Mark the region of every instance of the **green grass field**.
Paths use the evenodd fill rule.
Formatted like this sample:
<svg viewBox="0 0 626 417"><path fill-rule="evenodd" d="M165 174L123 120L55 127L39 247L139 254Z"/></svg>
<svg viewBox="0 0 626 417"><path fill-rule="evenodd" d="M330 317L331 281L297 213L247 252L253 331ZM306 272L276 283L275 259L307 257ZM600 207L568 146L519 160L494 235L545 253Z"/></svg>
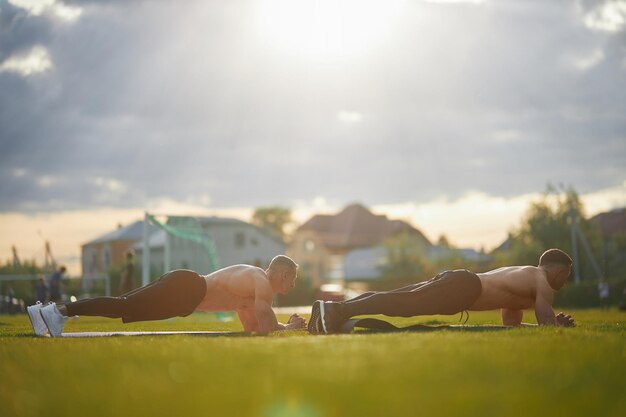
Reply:
<svg viewBox="0 0 626 417"><path fill-rule="evenodd" d="M192 336L157 336L59 339L33 337L27 315L0 316L0 416L77 416L81 417L202 416L317 417L328 416L564 416L626 416L626 357L624 325L626 312L586 310L573 312L579 325L575 328L525 328L505 330L450 330L416 333L314 336L301 332L276 333L268 336L220 337ZM197 313L187 318L124 325L118 320L86 318L68 322L66 331L205 330L242 330L238 322L216 323ZM394 320L395 324L458 322L458 317L437 316ZM468 325L498 323L498 313L472 313Z"/></svg>

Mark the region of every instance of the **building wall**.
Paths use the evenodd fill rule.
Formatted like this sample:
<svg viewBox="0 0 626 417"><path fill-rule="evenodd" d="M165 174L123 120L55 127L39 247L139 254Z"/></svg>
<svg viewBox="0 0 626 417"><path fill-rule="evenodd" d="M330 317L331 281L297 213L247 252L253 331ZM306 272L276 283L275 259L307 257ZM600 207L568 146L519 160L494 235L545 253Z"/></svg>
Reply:
<svg viewBox="0 0 626 417"><path fill-rule="evenodd" d="M332 269L333 260L337 261L336 255L323 246L319 237L315 232L307 230L301 230L296 232L289 246L288 253L300 267L300 275L310 277L313 287L318 287L331 279L329 275Z"/></svg>
<svg viewBox="0 0 626 417"><path fill-rule="evenodd" d="M221 267L242 263L259 266L263 268L267 267L274 256L285 253L286 247L284 243L274 238L270 237L267 233L252 225L245 223L227 223L221 224L212 224L206 229L208 234L213 238L216 244L218 259Z"/></svg>
<svg viewBox="0 0 626 417"><path fill-rule="evenodd" d="M381 269L387 261L386 256L387 252L385 246L379 245L374 247L361 248L350 251L344 258L344 263L345 279L349 281L367 281L380 278L381 274Z"/></svg>
<svg viewBox="0 0 626 417"><path fill-rule="evenodd" d="M262 231L254 226L244 223L223 223L213 222L203 226L204 231L213 239L219 268L237 264L246 264L255 265L265 268L274 256L285 253L285 245L279 241L270 237ZM202 274L207 274L213 271L207 251L203 245L189 240L167 235L167 243L169 247L169 269L190 269ZM166 268L164 251L161 247L160 252L160 262L164 272ZM150 257L152 266L156 266L153 254L158 249L152 248Z"/></svg>
<svg viewBox="0 0 626 417"><path fill-rule="evenodd" d="M82 258L82 272L83 276L94 273L106 273L112 267L122 265L125 261L125 252L132 247L135 241L123 240L118 241L100 242L81 246Z"/></svg>

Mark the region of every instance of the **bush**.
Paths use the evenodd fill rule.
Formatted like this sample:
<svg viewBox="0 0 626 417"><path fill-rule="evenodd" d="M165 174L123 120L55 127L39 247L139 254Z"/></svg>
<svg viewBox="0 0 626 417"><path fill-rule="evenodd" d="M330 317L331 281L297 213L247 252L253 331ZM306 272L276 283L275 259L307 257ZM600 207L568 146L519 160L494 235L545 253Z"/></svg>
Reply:
<svg viewBox="0 0 626 417"><path fill-rule="evenodd" d="M575 308L592 308L601 307L601 303L598 291L598 282L595 280L581 281L579 284L569 283L555 295L554 307ZM624 291L626 287L626 278L616 278L607 280L609 287L609 291L608 306L618 306L623 303Z"/></svg>

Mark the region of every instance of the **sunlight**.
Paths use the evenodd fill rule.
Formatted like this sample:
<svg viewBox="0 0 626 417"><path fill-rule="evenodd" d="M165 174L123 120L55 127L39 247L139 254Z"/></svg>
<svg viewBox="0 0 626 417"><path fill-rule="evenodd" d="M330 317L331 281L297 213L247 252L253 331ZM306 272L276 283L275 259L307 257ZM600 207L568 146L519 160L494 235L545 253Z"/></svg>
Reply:
<svg viewBox="0 0 626 417"><path fill-rule="evenodd" d="M373 45L383 40L401 13L404 0L381 1L377 0L310 0L306 1L296 0L261 0L257 16L260 32L270 46L279 50L314 60L335 60L363 52Z"/></svg>

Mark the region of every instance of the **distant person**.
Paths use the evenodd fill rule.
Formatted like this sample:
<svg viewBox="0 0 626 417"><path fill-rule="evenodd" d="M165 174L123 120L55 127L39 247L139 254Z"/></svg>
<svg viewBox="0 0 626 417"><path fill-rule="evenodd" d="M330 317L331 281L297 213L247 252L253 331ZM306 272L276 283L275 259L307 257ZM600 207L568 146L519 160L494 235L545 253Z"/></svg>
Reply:
<svg viewBox="0 0 626 417"><path fill-rule="evenodd" d="M63 284L62 280L66 270L65 266L60 266L51 276L49 280L48 288L49 294L49 301L54 303L62 301L62 294Z"/></svg>
<svg viewBox="0 0 626 417"><path fill-rule="evenodd" d="M292 315L286 324L279 323L271 306L273 295L277 293L287 294L295 285L298 265L289 257L279 254L271 262L266 270L248 265L236 265L224 268L204 276L190 270L175 270L165 274L155 281L145 286L118 297L98 297L60 305L52 304L38 309L40 317L53 337L61 335L66 317L77 315L121 318L124 323L152 320L160 320L178 316L189 316L193 311L214 312L237 312L245 331L264 333L281 330L294 330L306 328L306 321L297 314ZM39 326L34 323L33 327L36 333Z"/></svg>
<svg viewBox="0 0 626 417"><path fill-rule="evenodd" d="M600 307L603 309L608 309L609 305L609 299L610 291L609 286L607 282L603 280L598 283L598 291L600 302Z"/></svg>
<svg viewBox="0 0 626 417"><path fill-rule="evenodd" d="M502 321L503 326L522 326L523 309L533 308L539 325L575 326L572 316L561 313L555 316L552 306L555 292L562 288L570 273L572 260L566 253L558 249L550 249L543 253L539 260L539 266L515 266L505 267L478 274L465 270L446 271L429 280L391 291L379 292L368 292L350 300L339 302L328 302L316 301L313 306L308 328L311 333L338 333L346 321L354 316L380 314L397 317L406 317L437 314L450 315L466 311L477 311L501 309Z"/></svg>
<svg viewBox="0 0 626 417"><path fill-rule="evenodd" d="M134 287L134 268L133 259L134 255L132 250L128 250L125 254L125 264L122 270L120 278L119 293L124 294L130 292Z"/></svg>

